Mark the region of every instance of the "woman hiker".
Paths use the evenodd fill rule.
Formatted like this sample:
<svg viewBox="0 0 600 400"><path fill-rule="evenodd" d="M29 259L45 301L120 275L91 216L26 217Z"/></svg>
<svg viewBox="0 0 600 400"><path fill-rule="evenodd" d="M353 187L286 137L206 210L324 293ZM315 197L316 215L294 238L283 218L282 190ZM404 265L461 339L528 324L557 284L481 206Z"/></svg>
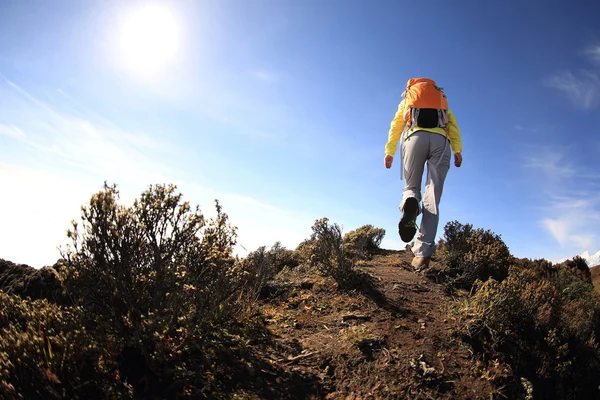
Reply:
<svg viewBox="0 0 600 400"><path fill-rule="evenodd" d="M462 146L460 132L454 115L450 109L445 95L433 80L425 78L413 78L408 81L396 114L391 124L385 150L384 164L387 169L391 168L394 156L401 138L400 154L405 180L400 207L402 214L398 228L401 239L405 242L411 242L417 231L416 219L419 213L423 213L418 235L412 248L414 256L412 266L418 271L426 269L435 250L435 240L439 219L439 205L446 176L450 166L451 150L454 154L454 165L459 168L462 163ZM421 194L422 178L426 162L427 166L426 187L422 198Z"/></svg>

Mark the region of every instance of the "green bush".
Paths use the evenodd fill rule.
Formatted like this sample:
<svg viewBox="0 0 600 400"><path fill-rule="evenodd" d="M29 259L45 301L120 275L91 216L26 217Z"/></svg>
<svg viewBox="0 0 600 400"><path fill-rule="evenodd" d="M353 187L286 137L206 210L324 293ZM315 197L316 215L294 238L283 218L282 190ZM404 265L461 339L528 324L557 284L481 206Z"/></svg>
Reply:
<svg viewBox="0 0 600 400"><path fill-rule="evenodd" d="M0 364L0 397L7 399L120 399L133 398L133 393L130 386L120 380L117 365L114 361L116 350L108 337L99 342L81 323L82 308L66 308L50 303L46 300L26 300L0 291Z"/></svg>
<svg viewBox="0 0 600 400"><path fill-rule="evenodd" d="M485 282L478 281L476 294L466 302L460 312L461 318L459 330L463 337L490 360L502 360L511 366L513 382L511 386L514 391L518 392L518 378L523 377L533 383L534 398L576 399L581 398L600 398L597 377L600 373L600 299L594 294L592 285L575 274L565 265L553 266L545 261L533 262L521 262L519 266L511 268L508 277L501 282L491 279ZM509 397L516 397L518 393L509 393Z"/></svg>
<svg viewBox="0 0 600 400"><path fill-rule="evenodd" d="M508 248L499 236L488 230L476 229L470 224L464 224L454 221L446 224L444 231L444 237L438 242L438 257L444 268L444 273L458 285L470 289L476 280L486 281L489 277L501 282L507 275L509 267L513 260Z"/></svg>
<svg viewBox="0 0 600 400"><path fill-rule="evenodd" d="M383 238L385 234L385 230L381 228L376 228L371 225L364 225L345 234L343 240L347 250L351 253L360 258L368 258L374 255L379 250Z"/></svg>

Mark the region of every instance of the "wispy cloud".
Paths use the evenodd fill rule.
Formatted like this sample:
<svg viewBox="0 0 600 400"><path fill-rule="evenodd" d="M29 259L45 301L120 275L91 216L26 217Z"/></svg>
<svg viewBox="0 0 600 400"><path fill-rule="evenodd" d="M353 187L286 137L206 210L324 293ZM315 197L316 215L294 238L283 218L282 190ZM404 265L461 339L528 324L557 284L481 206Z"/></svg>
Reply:
<svg viewBox="0 0 600 400"><path fill-rule="evenodd" d="M18 163L0 165L0 183L2 190L13 195L2 196L0 210L0 219L6 228L0 238L0 256L39 266L54 262L59 256L56 246L66 243L64 233L70 220L78 217L79 206L85 203L91 194L100 189L103 181L116 182L123 189L123 199L134 197L148 184L165 181L170 168L157 159L164 159L172 147L147 134L126 131L94 113L65 92L46 92L44 100L4 76L0 76L0 143L13 143L18 155ZM32 244L37 251L31 253Z"/></svg>
<svg viewBox="0 0 600 400"><path fill-rule="evenodd" d="M538 128L536 127L527 127L523 125L519 124L513 126L513 128L518 131L527 132L538 132Z"/></svg>
<svg viewBox="0 0 600 400"><path fill-rule="evenodd" d="M42 100L18 85L4 77L4 85L0 84L0 133L8 138L20 141L33 152L53 158L54 166L58 160L65 165L98 175L103 179L139 181L144 180L154 180L168 172L170 167L159 161L172 147L155 139L151 135L131 132L121 129L114 124L92 112L63 91L58 92L61 96L51 102Z"/></svg>
<svg viewBox="0 0 600 400"><path fill-rule="evenodd" d="M597 46L592 46L588 48L585 52L586 55L596 62L600 63L600 45L595 45Z"/></svg>
<svg viewBox="0 0 600 400"><path fill-rule="evenodd" d="M190 183L184 180L186 166L176 163L177 148L162 141L150 133L128 131L100 115L63 90L46 92L44 97L24 88L0 75L0 155L6 143L11 143L18 151L18 162L0 162L0 187L7 195L0 198L0 220L5 228L0 231L0 257L40 267L54 262L60 256L56 247L66 243L65 232L69 221L79 216L79 207L87 202L91 194L99 190L105 180L119 185L123 202L127 204L151 183L175 182L187 201L200 205L207 216L212 216L213 199L219 199L234 225L238 225L238 254L242 256L260 246L280 241L291 249L310 234L310 226L318 216L301 213L281 207L251 193L237 193L231 188L216 190L196 181ZM35 246L36 251L32 253L31 246Z"/></svg>
<svg viewBox="0 0 600 400"><path fill-rule="evenodd" d="M18 127L1 124L0 125L0 135L4 135L14 139L18 139L21 140L25 139L25 135L24 134Z"/></svg>
<svg viewBox="0 0 600 400"><path fill-rule="evenodd" d="M557 130L557 126L551 124L545 123L528 123L526 124L517 124L513 126L515 130L526 133L538 133L542 132L547 133L554 132Z"/></svg>
<svg viewBox="0 0 600 400"><path fill-rule="evenodd" d="M288 248L295 248L299 243L310 235L313 222L320 216L288 209L272 204L264 199L235 193L218 193L212 189L201 186L195 183L185 182L179 182L178 185L188 200L192 199L204 205L203 210L207 215L211 215L210 205L215 197L220 200L232 223L238 227L238 243L237 254L243 257L249 252L261 246L269 246L278 241Z"/></svg>
<svg viewBox="0 0 600 400"><path fill-rule="evenodd" d="M90 195L100 189L104 180L119 184L125 201L135 196L149 184L166 181L165 176L169 174L170 168L156 159L164 159L172 147L147 134L132 132L122 129L84 106L64 91L46 92L43 99L0 74L0 153L9 142L18 161L0 163L0 186L5 194L0 201L0 219L4 228L0 233L0 257L34 265L38 267L52 263L59 257L58 246L66 243L65 232L69 222L79 216L79 207L87 201Z"/></svg>
<svg viewBox="0 0 600 400"><path fill-rule="evenodd" d="M225 199L227 200L231 200L232 202L236 202L265 210L273 211L278 212L284 212L280 208L264 202L259 201L254 198L248 196L232 195L227 195Z"/></svg>
<svg viewBox="0 0 600 400"><path fill-rule="evenodd" d="M279 76L275 73L264 70L256 70L251 72L251 76L261 81L268 83L275 83L279 80Z"/></svg>
<svg viewBox="0 0 600 400"><path fill-rule="evenodd" d="M574 165L570 163L563 152L556 148L545 147L547 148L540 148L533 154L526 158L524 165L523 167L535 169L542 173L546 179L554 180L568 178L574 176L576 173L576 169Z"/></svg>
<svg viewBox="0 0 600 400"><path fill-rule="evenodd" d="M562 245L566 244L568 236L568 221L563 220L559 220L548 218L546 218L541 221L541 223L545 229L547 229L557 242Z"/></svg>
<svg viewBox="0 0 600 400"><path fill-rule="evenodd" d="M565 71L554 76L548 79L546 83L549 87L557 89L566 94L569 99L574 105L583 109L591 109L600 104L600 75L594 72L587 70L582 70L576 74L569 71Z"/></svg>
<svg viewBox="0 0 600 400"><path fill-rule="evenodd" d="M542 191L539 195L540 225L554 240L561 248L561 252L572 255L579 254L586 250L594 249L600 242L600 194L594 186L600 182L600 175L570 161L566 155L570 152L565 148L553 147L537 148L534 155L529 156L523 165L537 172L535 179Z"/></svg>
<svg viewBox="0 0 600 400"><path fill-rule="evenodd" d="M600 226L600 198L569 196L562 196L550 198L550 204L546 207L548 215L552 215L552 217L547 217L542 219L541 224L552 236L560 246L566 249L573 249L574 252L580 253L584 250L588 250L598 245L600 238L600 232L597 227Z"/></svg>
<svg viewBox="0 0 600 400"><path fill-rule="evenodd" d="M600 70L597 68L582 68L575 72L571 71L563 71L551 77L544 82L549 87L562 91L576 107L588 110L596 107L600 105ZM583 52L584 56L592 63L600 63L600 46L591 46Z"/></svg>

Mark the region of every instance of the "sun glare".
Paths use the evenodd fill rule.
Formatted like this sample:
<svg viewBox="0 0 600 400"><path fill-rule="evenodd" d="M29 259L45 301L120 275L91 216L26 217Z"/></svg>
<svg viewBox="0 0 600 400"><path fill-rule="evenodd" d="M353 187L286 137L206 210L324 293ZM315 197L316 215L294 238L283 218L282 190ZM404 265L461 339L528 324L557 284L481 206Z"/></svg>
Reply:
<svg viewBox="0 0 600 400"><path fill-rule="evenodd" d="M116 33L117 47L116 61L117 65L138 77L147 79L159 77L165 73L179 60L181 43L179 24L172 10L166 6L157 4L143 5L143 6L131 10L123 15Z"/></svg>

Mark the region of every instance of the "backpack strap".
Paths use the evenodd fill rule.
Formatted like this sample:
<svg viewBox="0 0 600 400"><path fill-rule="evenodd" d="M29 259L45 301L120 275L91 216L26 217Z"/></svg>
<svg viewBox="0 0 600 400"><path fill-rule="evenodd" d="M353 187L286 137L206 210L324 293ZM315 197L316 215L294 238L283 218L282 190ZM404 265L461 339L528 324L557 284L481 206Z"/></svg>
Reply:
<svg viewBox="0 0 600 400"><path fill-rule="evenodd" d="M449 119L448 115L447 110L441 109L443 110L438 110L438 115L439 127L441 127L446 133L447 138L449 135L449 126L448 128Z"/></svg>
<svg viewBox="0 0 600 400"><path fill-rule="evenodd" d="M410 128L414 128L416 126L420 112L420 109L418 108L411 108L411 124Z"/></svg>
<svg viewBox="0 0 600 400"><path fill-rule="evenodd" d="M448 118L446 110L440 109L441 110L437 110L438 116L438 126L445 129L447 126L448 122Z"/></svg>

